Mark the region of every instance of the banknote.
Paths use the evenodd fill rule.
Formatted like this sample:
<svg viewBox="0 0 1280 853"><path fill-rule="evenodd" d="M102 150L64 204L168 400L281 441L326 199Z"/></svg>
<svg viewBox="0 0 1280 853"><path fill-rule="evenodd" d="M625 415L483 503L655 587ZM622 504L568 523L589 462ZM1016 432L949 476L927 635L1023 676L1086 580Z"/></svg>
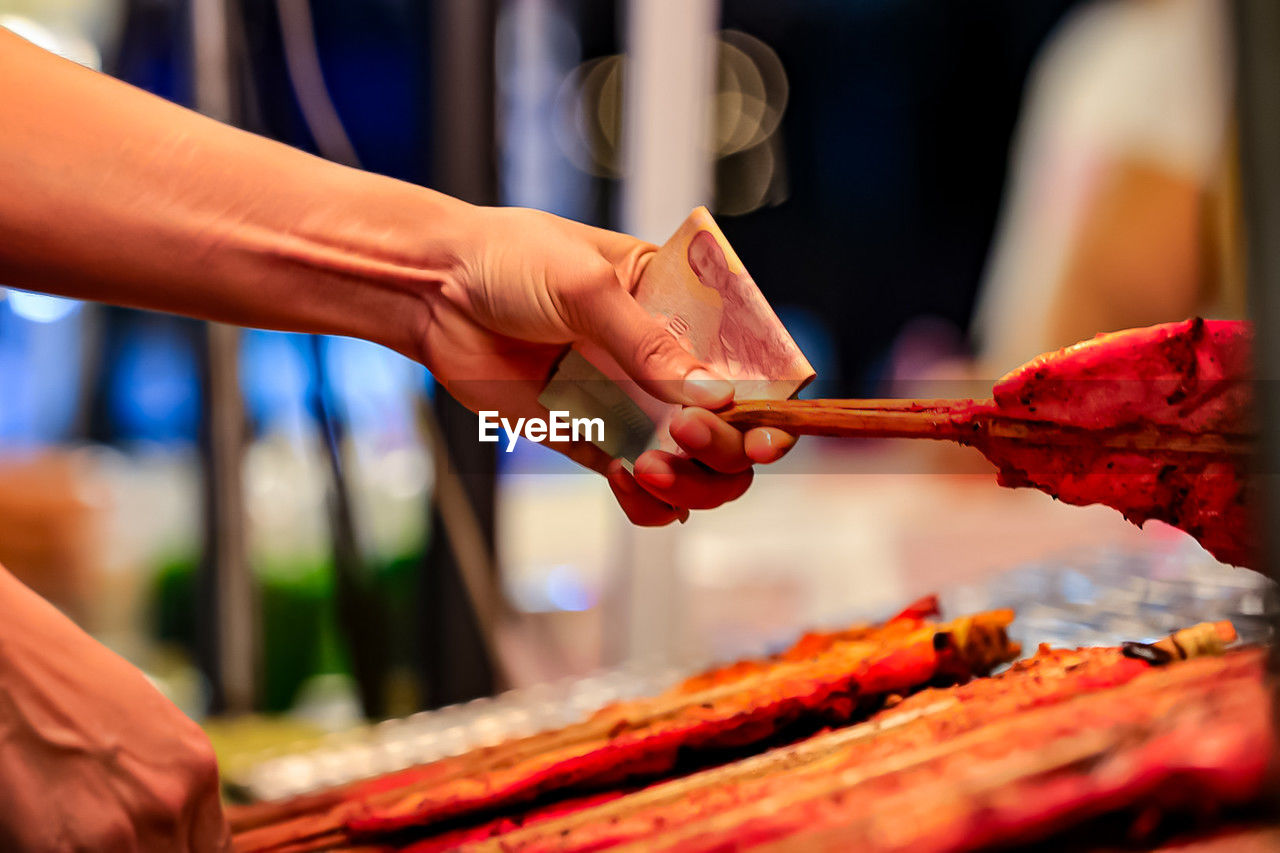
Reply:
<svg viewBox="0 0 1280 853"><path fill-rule="evenodd" d="M733 383L736 399L783 399L793 396L815 376L814 370L771 308L708 211L699 206L649 261L634 294L640 305L663 322L668 332L693 355ZM641 390L602 348L585 345L570 350L557 366L538 400L550 410L569 411L573 417L603 418L605 426L603 439L594 442L612 456L630 462L650 448L676 449L667 432L667 424L680 407L664 403Z"/></svg>

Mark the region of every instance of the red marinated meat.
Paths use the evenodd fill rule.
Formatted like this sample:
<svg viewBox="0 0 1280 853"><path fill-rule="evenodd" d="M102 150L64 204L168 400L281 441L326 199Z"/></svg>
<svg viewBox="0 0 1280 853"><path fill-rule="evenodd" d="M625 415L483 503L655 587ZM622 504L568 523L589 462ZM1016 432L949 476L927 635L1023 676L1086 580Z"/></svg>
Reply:
<svg viewBox="0 0 1280 853"><path fill-rule="evenodd" d="M1005 636L1012 612L997 611L938 624L919 617L930 608L920 603L886 624L807 638L787 653L751 666L715 670L661 695L605 708L583 723L346 788L336 804L331 798L304 798L316 811L301 813L286 803L278 808L279 821L268 820L259 810L234 839L239 851L319 850L360 839L374 841L388 834L522 805L540 796L613 788L634 779L650 778L669 772L682 752L740 747L762 740L800 719L840 722L886 695L910 691L939 679L963 681L1017 656L1020 649Z"/></svg>
<svg viewBox="0 0 1280 853"><path fill-rule="evenodd" d="M1037 357L997 381L993 396L1002 413L1094 429L1103 429L1158 424L1189 433L1250 433L1252 330L1248 323L1239 322L1196 319L1102 334L1092 339Z"/></svg>
<svg viewBox="0 0 1280 853"><path fill-rule="evenodd" d="M1067 703L1079 708L1084 696L1121 686L1152 672L1152 665L1117 648L1052 649L1042 646L1033 657L1015 664L1003 674L957 686L921 691L857 727L835 731L760 757L646 789L611 802L511 830L499 839L502 850L535 853L554 851L588 851L639 843L658 849L664 836L672 841L701 836L710 850L740 844L749 833L739 832L739 824L749 824L772 811L765 805L773 798L793 799L798 791L811 789L825 797L831 777L844 773L855 779L860 771L892 764L903 756L924 753L982 729L993 734L990 740L998 742L1004 726L1032 710ZM1181 633L1179 645L1191 654L1221 652L1222 644L1235 637L1228 623L1201 625ZM775 826L788 827L784 836L799 831L804 821L779 812ZM1254 670L1257 656L1231 664L1230 671Z"/></svg>
<svg viewBox="0 0 1280 853"><path fill-rule="evenodd" d="M687 852L735 849L863 850L875 853L960 853L1017 843L1048 842L1057 833L1108 813L1140 817L1135 829L1152 828L1161 814L1190 815L1209 821L1224 808L1258 803L1265 793L1268 760L1275 745L1261 650L1254 649L1220 658L1204 658L1143 674L1126 685L1018 714L1012 718L886 760L835 771L816 784L783 787L770 796L703 821L646 839L644 849Z"/></svg>
<svg viewBox="0 0 1280 853"><path fill-rule="evenodd" d="M1204 623L1151 646L1057 650L1046 647L997 676L916 692L860 725L827 732L798 743L714 769L629 792L616 791L501 814L482 823L438 828L430 821L401 824L398 833L359 836L340 826L321 834L281 841L275 850L346 849L432 851L451 849L507 851L590 851L611 848L687 851L769 848L956 852L1048 838L1093 817L1117 811L1141 816L1138 828L1151 826L1162 812L1213 815L1219 807L1253 802L1260 793L1269 742L1261 649L1221 653L1235 635L1228 623ZM473 782L494 784L493 774L480 774Z"/></svg>
<svg viewBox="0 0 1280 853"><path fill-rule="evenodd" d="M1242 453L1108 448L1100 438L1157 432L1183 437L1212 435L1245 441L1252 434L1251 389L1251 329L1243 322L1193 320L1108 334L1035 359L1001 379L994 388L995 414L1089 433L1077 444L1037 443L1034 428L1016 440L981 433L971 442L998 466L1001 485L1035 487L1073 505L1104 504L1120 510L1128 520L1138 525L1154 518L1188 532L1219 560L1236 565L1259 567L1248 458Z"/></svg>

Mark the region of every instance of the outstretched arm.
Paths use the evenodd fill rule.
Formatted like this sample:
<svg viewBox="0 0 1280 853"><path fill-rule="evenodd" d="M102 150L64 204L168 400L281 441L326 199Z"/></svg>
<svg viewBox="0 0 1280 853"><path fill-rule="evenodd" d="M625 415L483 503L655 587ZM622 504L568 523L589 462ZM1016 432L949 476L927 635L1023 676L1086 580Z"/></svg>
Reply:
<svg viewBox="0 0 1280 853"><path fill-rule="evenodd" d="M622 507L637 524L663 524L738 497L750 483L752 462L773 461L789 448L792 439L774 430L742 437L705 410L728 404L732 389L681 348L630 296L653 246L633 238L532 211L476 207L417 186L340 166L206 118L54 56L0 29L0 164L0 281L13 286L260 327L364 337L422 361L442 384L473 409L496 409L512 417L546 416L535 400L555 361L569 343L588 339L606 348L640 385L668 402L693 406L671 427L686 456L650 452L636 463L637 480L585 441L552 445L581 463L606 473Z"/></svg>
<svg viewBox="0 0 1280 853"><path fill-rule="evenodd" d="M6 285L253 326L361 336L419 358L425 296L439 289L456 270L464 204L443 195L327 162L276 142L234 129L57 57L0 28L0 127L0 275Z"/></svg>

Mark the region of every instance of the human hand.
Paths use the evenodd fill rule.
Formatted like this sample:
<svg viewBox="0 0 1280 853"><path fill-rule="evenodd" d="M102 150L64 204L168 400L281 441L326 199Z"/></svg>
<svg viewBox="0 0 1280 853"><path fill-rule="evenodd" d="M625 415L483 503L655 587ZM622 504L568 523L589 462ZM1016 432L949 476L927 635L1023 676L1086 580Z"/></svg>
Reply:
<svg viewBox="0 0 1280 853"><path fill-rule="evenodd" d="M409 184L347 168L218 123L51 55L0 28L0 78L30 81L0 97L0 152L24 168L5 170L0 205L0 279L5 285L261 328L362 337L424 361L442 384L471 409L494 409L510 417L548 416L536 399L565 347L582 340L601 345L649 393L668 402L711 409L728 404L732 389L680 347L630 296L654 245L529 210L481 208ZM688 508L716 505L741 493L750 479L747 442L709 422L715 438L704 450L688 450L688 458L657 455L640 460L641 480L611 469L607 455L586 442L552 446L608 476L628 514L640 524L660 524L685 515ZM777 433L767 455L787 444Z"/></svg>
<svg viewBox="0 0 1280 853"><path fill-rule="evenodd" d="M588 226L536 211L516 208L470 208L463 213L463 251L459 252L455 274L447 279L437 299L429 300L423 359L439 381L472 411L496 410L508 418L548 418L548 411L536 400L559 358L572 343L589 342L604 348L639 386L659 400L688 407L671 422L671 434L683 452L648 451L636 461L634 476L588 441L545 442L577 462L605 474L624 512L637 525L658 526L687 518L690 509L710 509L740 496L752 482L752 464L776 461L795 443L792 437L776 429L757 429L743 434L712 414L732 401L732 386L691 355L631 297L655 246L630 236Z"/></svg>
<svg viewBox="0 0 1280 853"><path fill-rule="evenodd" d="M222 815L215 758L205 734L151 685L142 673L101 645L0 567L0 672L5 673L0 705L0 777L6 794L0 801L0 848L16 850L144 850L207 851L230 850L230 836Z"/></svg>

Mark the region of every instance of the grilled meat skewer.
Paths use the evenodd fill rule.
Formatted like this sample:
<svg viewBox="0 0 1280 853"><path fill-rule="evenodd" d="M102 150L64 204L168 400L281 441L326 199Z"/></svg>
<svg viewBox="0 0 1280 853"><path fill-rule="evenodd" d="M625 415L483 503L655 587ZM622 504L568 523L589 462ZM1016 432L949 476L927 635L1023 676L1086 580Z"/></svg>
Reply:
<svg viewBox="0 0 1280 853"><path fill-rule="evenodd" d="M1039 357L998 380L988 400L885 400L741 401L721 414L740 429L771 425L798 434L850 437L904 437L949 440L975 447L998 467L1001 486L1032 486L1074 505L1101 503L1117 509L1138 526L1153 517L1188 532L1218 559L1237 565L1258 568L1248 472L1253 450L1251 328L1244 322L1192 320L1107 334Z"/></svg>

